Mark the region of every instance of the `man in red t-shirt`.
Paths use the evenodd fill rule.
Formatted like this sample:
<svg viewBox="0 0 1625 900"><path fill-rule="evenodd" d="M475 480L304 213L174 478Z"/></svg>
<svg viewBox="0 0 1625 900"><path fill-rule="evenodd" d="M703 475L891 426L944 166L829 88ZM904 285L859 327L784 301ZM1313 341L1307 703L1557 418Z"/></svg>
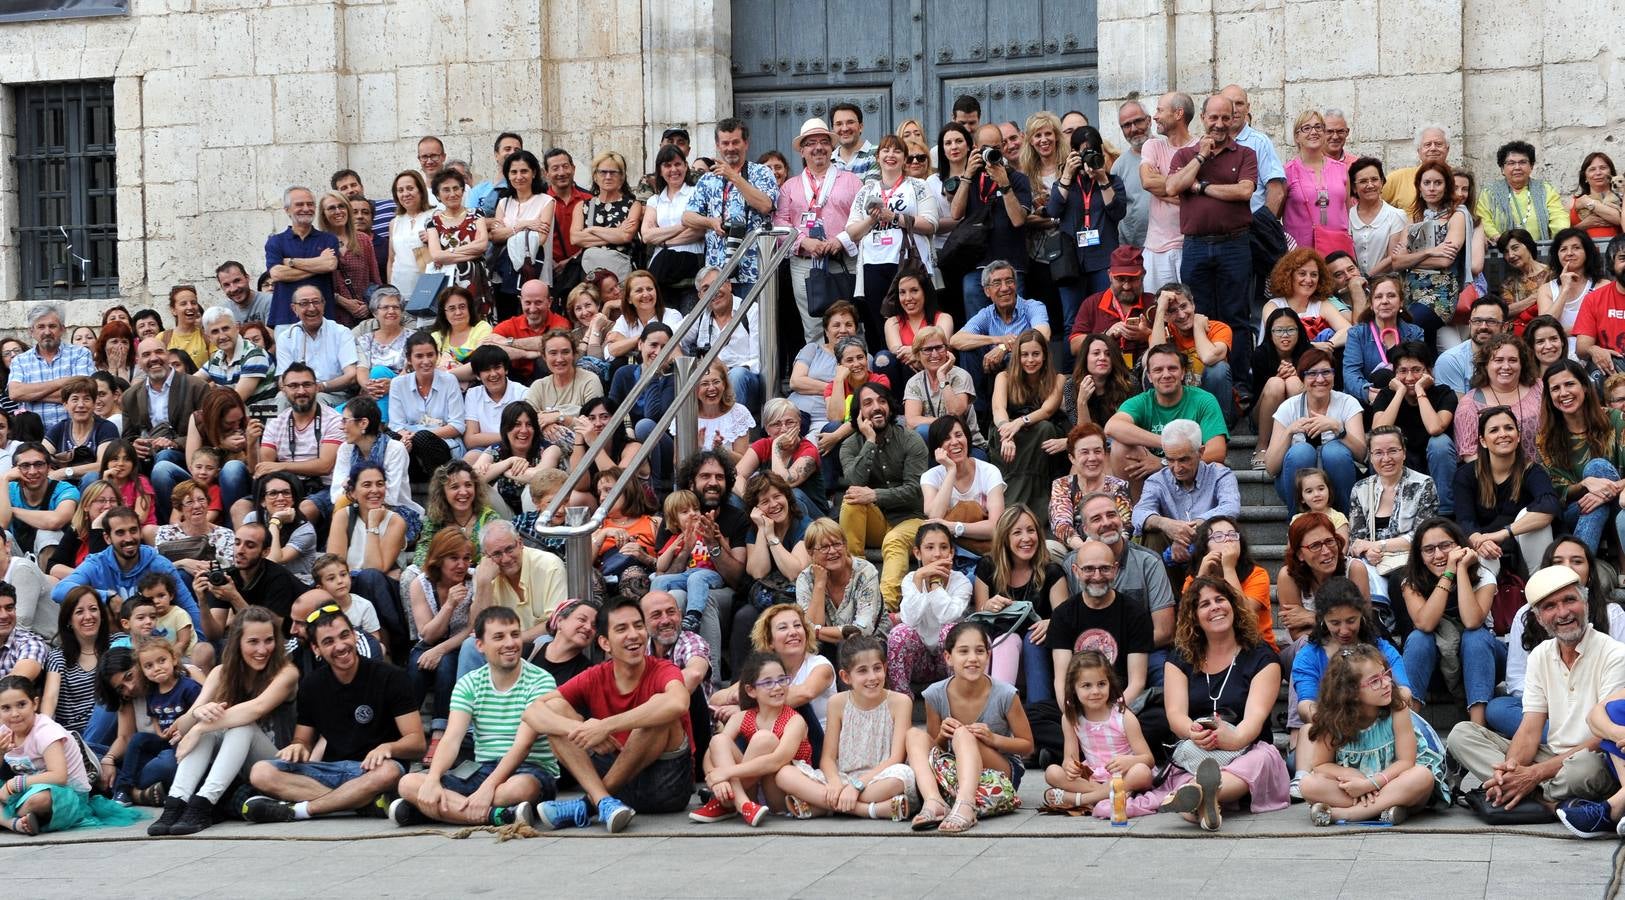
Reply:
<svg viewBox="0 0 1625 900"><path fill-rule="evenodd" d="M1617 236L1608 243L1606 256L1614 281L1596 288L1584 297L1571 332L1576 340L1576 355L1583 361L1589 362L1604 378L1616 371L1625 371L1625 288L1621 285L1625 277L1625 236Z"/></svg>
<svg viewBox="0 0 1625 900"><path fill-rule="evenodd" d="M539 824L550 828L587 826L592 809L612 834L625 829L637 811L667 813L685 810L693 791L693 740L689 710L690 696L681 671L668 660L647 655L648 635L641 608L634 599L620 597L610 600L598 614L598 643L611 658L586 670L527 707L515 747L538 734L548 736L561 765L578 781L587 798L544 802L539 812Z"/></svg>
<svg viewBox="0 0 1625 900"><path fill-rule="evenodd" d="M1108 270L1110 285L1108 289L1084 300L1070 326L1069 345L1074 358L1081 353L1083 341L1089 334L1102 333L1118 341L1120 349L1133 356L1136 363L1147 347L1150 323L1144 316L1154 300L1153 295L1144 291L1145 270L1142 261L1143 252L1140 248L1124 245L1113 251Z"/></svg>
<svg viewBox="0 0 1625 900"><path fill-rule="evenodd" d="M521 314L500 322L492 330L492 335L483 341L503 348L510 358L512 378L516 381L529 386L536 376L536 361L543 356L543 336L553 329L570 330L569 320L551 310L548 285L538 279L532 279L521 286L520 293Z"/></svg>

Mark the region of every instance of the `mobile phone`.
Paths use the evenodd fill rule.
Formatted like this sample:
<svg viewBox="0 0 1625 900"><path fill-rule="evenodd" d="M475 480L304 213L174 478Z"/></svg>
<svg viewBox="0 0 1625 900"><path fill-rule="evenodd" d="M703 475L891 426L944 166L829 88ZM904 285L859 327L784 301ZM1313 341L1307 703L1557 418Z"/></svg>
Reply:
<svg viewBox="0 0 1625 900"><path fill-rule="evenodd" d="M1214 730L1217 726L1217 721L1214 717L1206 716L1193 720L1196 724L1208 730Z"/></svg>

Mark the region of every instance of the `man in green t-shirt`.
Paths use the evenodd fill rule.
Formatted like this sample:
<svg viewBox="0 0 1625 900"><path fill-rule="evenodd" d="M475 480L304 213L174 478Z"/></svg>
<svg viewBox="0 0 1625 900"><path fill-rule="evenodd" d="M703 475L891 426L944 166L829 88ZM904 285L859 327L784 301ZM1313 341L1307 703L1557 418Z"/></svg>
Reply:
<svg viewBox="0 0 1625 900"><path fill-rule="evenodd" d="M1228 432L1218 401L1209 391L1184 384L1187 362L1185 355L1172 343L1162 343L1148 349L1144 357L1146 376L1153 388L1125 401L1105 425L1106 434L1112 440L1111 459L1113 471L1128 481L1135 496L1144 480L1162 467L1161 452L1161 432L1166 424L1177 419L1191 419L1201 426L1203 443L1201 457L1206 462L1222 463L1226 457Z"/></svg>

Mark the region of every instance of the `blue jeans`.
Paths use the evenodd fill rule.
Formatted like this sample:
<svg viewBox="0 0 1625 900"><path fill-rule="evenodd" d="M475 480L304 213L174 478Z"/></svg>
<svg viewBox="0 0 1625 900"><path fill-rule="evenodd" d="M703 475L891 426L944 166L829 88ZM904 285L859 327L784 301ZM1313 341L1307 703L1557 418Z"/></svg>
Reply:
<svg viewBox="0 0 1625 900"><path fill-rule="evenodd" d="M159 523L168 523L171 511L171 498L174 488L183 481L188 480L190 476L183 451L175 449L166 449L156 453L150 478L156 497L157 519Z"/></svg>
<svg viewBox="0 0 1625 900"><path fill-rule="evenodd" d="M1042 646L1034 643L1023 630L1021 657L1026 690L1025 703L1030 704L1055 700L1053 682L1053 660L1049 651Z"/></svg>
<svg viewBox="0 0 1625 900"><path fill-rule="evenodd" d="M1064 322L1052 323L1052 345L1057 346L1054 355L1058 372L1070 372L1074 364L1074 358L1069 346L1069 338L1072 325L1084 300L1105 289L1092 289L1092 284L1087 283L1094 273L1084 273L1084 282L1057 286ZM1099 274L1102 281L1110 284L1103 270Z"/></svg>
<svg viewBox="0 0 1625 900"><path fill-rule="evenodd" d="M981 347L976 349L961 351L957 354L958 365L965 370L972 380L975 392L972 404L976 412L979 424L990 422L992 417L991 404L993 385L997 374L1003 367L990 372L984 369L983 357L991 347Z"/></svg>
<svg viewBox="0 0 1625 900"><path fill-rule="evenodd" d="M1228 362L1221 362L1205 367L1200 377L1200 387L1215 396L1227 425L1236 420L1234 385L1231 366Z"/></svg>
<svg viewBox="0 0 1625 900"><path fill-rule="evenodd" d="M978 312L991 304L981 284L982 267L978 268L963 275L962 286L966 322ZM1024 273L1018 268L1016 275L1018 296L1022 295L1025 284ZM1006 260L1017 267L1023 264L1021 260Z"/></svg>
<svg viewBox="0 0 1625 900"><path fill-rule="evenodd" d="M1583 541L1596 554L1604 529L1618 508L1611 503L1602 504L1591 512L1582 515L1578 501L1566 504L1562 514L1562 520L1568 531ZM1583 468L1581 477L1597 477L1618 480L1620 476L1613 465L1603 458L1592 458ZM1625 546L1625 517L1619 517L1614 521L1621 537L1621 543Z"/></svg>
<svg viewBox="0 0 1625 900"><path fill-rule="evenodd" d="M335 790L347 782L361 777L365 772L360 761L340 761L293 763L278 759L269 760L271 765L282 772L310 779L330 791ZM405 769L404 764L392 759L387 761L394 764L404 775Z"/></svg>
<svg viewBox="0 0 1625 900"><path fill-rule="evenodd" d="M117 790L128 792L160 783L168 784L174 781L177 765L174 749L167 740L148 732L138 732L131 737L120 764L115 786Z"/></svg>
<svg viewBox="0 0 1625 900"><path fill-rule="evenodd" d="M672 458L675 452L673 438L667 433L659 436L654 449L649 456L653 481L659 494L669 490L672 477ZM634 426L634 439L641 443L647 442L653 433L656 420L652 418L639 419Z"/></svg>
<svg viewBox="0 0 1625 900"><path fill-rule="evenodd" d="M1446 517L1453 517L1453 480L1460 461L1452 435L1448 432L1430 437L1426 449L1426 457L1427 469L1434 482L1438 498L1438 515Z"/></svg>
<svg viewBox="0 0 1625 900"><path fill-rule="evenodd" d="M745 366L734 366L728 369L729 381L738 402L744 404L754 417L759 420L762 403L762 375Z"/></svg>
<svg viewBox="0 0 1625 900"><path fill-rule="evenodd" d="M1283 459L1281 470L1275 479L1276 492L1288 509L1289 516L1297 513L1297 499L1294 487L1296 472L1301 469L1318 466L1326 471L1330 483L1332 505L1339 511L1347 512L1352 489L1357 479L1356 463L1353 454L1341 440L1334 440L1317 448L1306 442L1295 442L1290 445Z"/></svg>
<svg viewBox="0 0 1625 900"><path fill-rule="evenodd" d="M1521 724L1523 713L1521 694L1497 696L1491 699L1486 707L1486 725L1493 731L1502 736L1510 739ZM1549 722L1542 729L1541 742L1546 743Z"/></svg>
<svg viewBox="0 0 1625 900"><path fill-rule="evenodd" d="M1183 243L1180 279L1194 294L1196 311L1231 327L1234 334L1228 357L1237 384L1250 385L1250 351L1254 344L1254 328L1249 299L1252 270L1252 253L1249 233L1244 232L1229 240L1213 241L1189 237Z"/></svg>
<svg viewBox="0 0 1625 900"><path fill-rule="evenodd" d="M238 500L250 496L252 488L252 478L246 464L239 460L231 460L224 464L218 476L222 505L227 519L232 505Z"/></svg>
<svg viewBox="0 0 1625 900"><path fill-rule="evenodd" d="M1444 619L1433 633L1415 629L1406 637L1402 653L1407 678L1417 699L1424 701L1436 668L1459 668L1467 706L1486 704L1493 698L1498 666L1504 661L1506 649L1487 627L1463 629L1458 620ZM1454 651L1456 659L1449 659L1450 649L1440 649L1441 641L1448 644L1452 631L1460 634L1460 644Z"/></svg>
<svg viewBox="0 0 1625 900"><path fill-rule="evenodd" d="M420 658L430 648L419 641L411 650L408 657L407 669L414 691L415 702L420 708L425 697L432 691L433 695L431 729L436 732L444 731L448 724L450 696L459 674L460 652L446 652L432 670L423 670L418 663ZM470 639L465 641L459 651L474 647L474 641Z"/></svg>
<svg viewBox="0 0 1625 900"><path fill-rule="evenodd" d="M651 589L663 591L686 590L685 612L702 613L708 604L710 590L724 587L724 581L719 572L714 569L695 567L684 572L656 575L651 580Z"/></svg>
<svg viewBox="0 0 1625 900"><path fill-rule="evenodd" d="M99 702L93 708L91 716L85 728L83 735L87 743L104 753L117 737L118 721L118 710L110 710Z"/></svg>

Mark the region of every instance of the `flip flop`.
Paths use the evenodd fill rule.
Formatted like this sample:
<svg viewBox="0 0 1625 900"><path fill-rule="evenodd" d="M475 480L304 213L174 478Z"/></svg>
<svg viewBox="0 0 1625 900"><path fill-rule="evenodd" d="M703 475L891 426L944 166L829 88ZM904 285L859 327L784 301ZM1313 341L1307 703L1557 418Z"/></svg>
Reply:
<svg viewBox="0 0 1625 900"><path fill-rule="evenodd" d="M29 813L12 820L10 828L13 832L27 836L36 836L39 832L38 817L33 813Z"/></svg>
<svg viewBox="0 0 1625 900"><path fill-rule="evenodd" d="M940 800L930 800L925 802L920 813L913 818L911 824L911 830L921 832L935 829L948 815L949 810L944 802ZM941 811L940 814L934 814L934 808Z"/></svg>
<svg viewBox="0 0 1625 900"><path fill-rule="evenodd" d="M1196 775L1196 781L1202 790L1202 801L1198 816L1199 825L1206 831L1218 831L1222 823L1218 795L1222 774L1219 764L1210 758L1200 762Z"/></svg>

